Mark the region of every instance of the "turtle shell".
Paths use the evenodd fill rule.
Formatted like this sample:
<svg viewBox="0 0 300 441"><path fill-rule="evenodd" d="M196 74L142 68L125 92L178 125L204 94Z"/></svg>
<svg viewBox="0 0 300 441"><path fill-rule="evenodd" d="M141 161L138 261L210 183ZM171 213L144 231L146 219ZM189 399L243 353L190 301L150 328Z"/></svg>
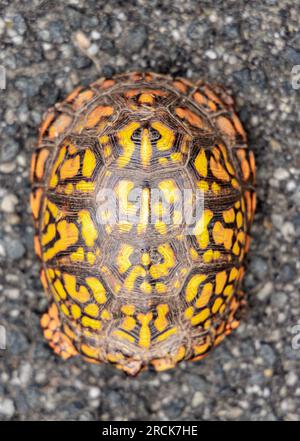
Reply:
<svg viewBox="0 0 300 441"><path fill-rule="evenodd" d="M96 81L86 88L78 87L65 100L49 110L40 128L38 144L32 158L31 175L32 185L31 204L36 231L35 249L42 262L41 281L51 300L49 311L42 318L44 333L54 351L64 358L80 353L87 361L112 363L131 375L148 366L161 370L173 367L182 360L197 360L203 357L238 325L241 308L246 303L240 286L244 274L243 261L249 247L249 232L255 209L255 166L253 153L249 150L244 130L235 112L232 98L219 86L212 87L200 81L195 84L183 79L150 73L131 73Z"/></svg>

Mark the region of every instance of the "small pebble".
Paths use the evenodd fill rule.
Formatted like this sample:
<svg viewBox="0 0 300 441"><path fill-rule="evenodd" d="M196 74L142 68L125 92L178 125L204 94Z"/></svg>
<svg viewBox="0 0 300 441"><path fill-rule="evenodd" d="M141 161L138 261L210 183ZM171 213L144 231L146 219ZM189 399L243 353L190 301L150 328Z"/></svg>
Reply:
<svg viewBox="0 0 300 441"><path fill-rule="evenodd" d="M202 404L205 400L204 396L201 391L196 391L192 399L192 407L197 407Z"/></svg>
<svg viewBox="0 0 300 441"><path fill-rule="evenodd" d="M14 401L8 398L1 399L0 397L0 416L1 414L4 416L8 418L10 418L14 415L15 411Z"/></svg>
<svg viewBox="0 0 300 441"><path fill-rule="evenodd" d="M15 207L18 203L18 199L15 195L11 194L7 194L3 199L0 206L1 210L6 213L12 213L15 211Z"/></svg>
<svg viewBox="0 0 300 441"><path fill-rule="evenodd" d="M274 175L275 179L280 180L285 180L289 178L289 173L286 169L280 168L279 168L275 170Z"/></svg>

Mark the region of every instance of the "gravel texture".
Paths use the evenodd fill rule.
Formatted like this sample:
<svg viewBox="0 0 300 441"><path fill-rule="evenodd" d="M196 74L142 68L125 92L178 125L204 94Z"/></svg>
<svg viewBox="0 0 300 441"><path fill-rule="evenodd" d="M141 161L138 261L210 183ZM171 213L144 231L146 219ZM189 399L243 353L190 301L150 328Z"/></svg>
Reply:
<svg viewBox="0 0 300 441"><path fill-rule="evenodd" d="M151 1L141 0L121 2L116 0L18 1L0 1L0 63L7 71L7 88L0 91L0 321L7 329L7 350L0 352L0 419L107 420L297 420L300 416L300 341L293 333L300 322L300 258L300 191L299 106L300 90L292 89L291 72L294 65L300 64L300 9L293 0L271 0L248 2L233 0L199 1L195 0ZM44 340L39 325L40 314L46 309L46 300L38 277L39 265L33 251L33 229L28 201L30 189L28 179L29 161L43 112L80 83L87 83L98 77L135 69L146 69L223 83L236 96L238 110L248 132L251 146L255 151L258 168L258 206L245 285L251 306L241 327L207 358L199 363L180 365L177 369L159 374L147 372L132 380L111 367L84 364L78 359L62 362L51 353Z"/></svg>

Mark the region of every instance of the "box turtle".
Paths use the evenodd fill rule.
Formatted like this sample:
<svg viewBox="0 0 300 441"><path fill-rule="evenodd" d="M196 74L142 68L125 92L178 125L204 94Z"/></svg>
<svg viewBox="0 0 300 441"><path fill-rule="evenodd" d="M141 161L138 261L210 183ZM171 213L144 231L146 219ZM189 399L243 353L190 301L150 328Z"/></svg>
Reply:
<svg viewBox="0 0 300 441"><path fill-rule="evenodd" d="M232 98L220 87L152 73L134 72L96 81L85 88L79 87L48 111L40 127L38 144L32 158L31 175L32 184L31 203L36 232L34 240L36 253L42 262L41 281L51 301L48 312L43 315L41 322L45 337L56 354L65 359L80 354L84 359L95 363L110 362L131 375L151 366L159 371L173 367L182 360L200 360L238 325L245 299L240 285L244 274L243 261L249 247L249 231L255 211L255 157L248 147L245 132L235 112Z"/></svg>

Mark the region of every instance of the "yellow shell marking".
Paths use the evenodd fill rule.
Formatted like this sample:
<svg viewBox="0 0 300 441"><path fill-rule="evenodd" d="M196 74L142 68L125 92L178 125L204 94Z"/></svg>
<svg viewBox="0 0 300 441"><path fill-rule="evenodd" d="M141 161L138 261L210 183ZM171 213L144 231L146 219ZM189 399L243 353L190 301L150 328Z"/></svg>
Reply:
<svg viewBox="0 0 300 441"><path fill-rule="evenodd" d="M130 304L126 305L123 305L121 308L121 310L124 314L129 315L133 315L135 311L135 306Z"/></svg>
<svg viewBox="0 0 300 441"><path fill-rule="evenodd" d="M94 243L98 236L98 233L91 218L90 213L86 210L81 210L78 214L82 228L81 233L82 231L82 236L85 242L88 247L93 247Z"/></svg>
<svg viewBox="0 0 300 441"><path fill-rule="evenodd" d="M53 188L57 185L58 181L58 177L56 174L56 172L59 166L63 160L65 156L66 152L66 146L65 146L60 149L59 154L56 161L53 166L49 185L51 189L52 188Z"/></svg>
<svg viewBox="0 0 300 441"><path fill-rule="evenodd" d="M142 282L140 286L140 289L146 294L150 294L152 291L152 286L147 282Z"/></svg>
<svg viewBox="0 0 300 441"><path fill-rule="evenodd" d="M205 249L208 246L209 242L209 233L207 228L209 223L213 217L213 212L207 209L203 213L200 219L197 223L194 230L194 234L199 245L201 249Z"/></svg>
<svg viewBox="0 0 300 441"><path fill-rule="evenodd" d="M67 294L60 280L59 279L55 280L55 281L53 285L56 292L62 300L66 299L67 295Z"/></svg>
<svg viewBox="0 0 300 441"><path fill-rule="evenodd" d="M148 266L151 262L151 259L149 253L145 252L146 253L143 253L141 257L141 261L144 266Z"/></svg>
<svg viewBox="0 0 300 441"><path fill-rule="evenodd" d="M184 358L186 351L186 350L184 346L181 346L178 350L175 356L174 357L174 361L177 362L178 362Z"/></svg>
<svg viewBox="0 0 300 441"><path fill-rule="evenodd" d="M102 144L104 157L107 158L109 158L112 152L112 145L109 136L105 135L99 138L100 143Z"/></svg>
<svg viewBox="0 0 300 441"><path fill-rule="evenodd" d="M50 218L50 214L48 209L46 212L45 210L43 221L43 226L44 228L47 224L48 225ZM49 204L48 207L49 209Z"/></svg>
<svg viewBox="0 0 300 441"><path fill-rule="evenodd" d="M203 261L206 263L210 263L212 261L217 261L220 257L221 254L220 251L213 251L212 249L208 249L203 255Z"/></svg>
<svg viewBox="0 0 300 441"><path fill-rule="evenodd" d="M94 265L96 258L95 254L91 253L93 252L88 252L87 255L87 260L90 265Z"/></svg>
<svg viewBox="0 0 300 441"><path fill-rule="evenodd" d="M135 328L136 324L136 320L132 317L128 316L123 321L121 326L123 327L121 328L127 331L131 331Z"/></svg>
<svg viewBox="0 0 300 441"><path fill-rule="evenodd" d="M135 341L134 337L121 330L116 330L111 334L113 335L120 338L121 340L125 340L124 339L130 342L130 343L134 343Z"/></svg>
<svg viewBox="0 0 300 441"><path fill-rule="evenodd" d="M213 238L216 244L224 244L225 249L228 250L231 248L232 244L233 230L229 228L224 228L221 222L217 221L214 226L212 231L213 235Z"/></svg>
<svg viewBox="0 0 300 441"><path fill-rule="evenodd" d="M166 211L164 206L161 201L157 203L153 204L152 208L153 212L154 215L160 219L161 219L163 215Z"/></svg>
<svg viewBox="0 0 300 441"><path fill-rule="evenodd" d="M130 245L126 244L122 244L121 246L116 260L120 273L125 273L131 266L130 257L134 250L134 248Z"/></svg>
<svg viewBox="0 0 300 441"><path fill-rule="evenodd" d="M69 183L65 186L65 190L64 190L66 194L72 194L73 192L73 184Z"/></svg>
<svg viewBox="0 0 300 441"><path fill-rule="evenodd" d="M101 318L104 320L110 320L112 319L112 315L108 310L104 309L105 310L102 310L101 314Z"/></svg>
<svg viewBox="0 0 300 441"><path fill-rule="evenodd" d="M223 218L226 223L230 223L234 222L235 217L235 213L233 208L228 209L230 210L223 211Z"/></svg>
<svg viewBox="0 0 300 441"><path fill-rule="evenodd" d="M132 122L128 124L118 132L118 137L120 145L123 150L123 154L118 158L117 163L117 167L121 168L125 167L130 161L135 149L135 145L133 141L131 139L133 133L136 129L140 127L140 124L136 122Z"/></svg>
<svg viewBox="0 0 300 441"><path fill-rule="evenodd" d="M100 352L98 348L94 348L89 346L85 344L82 344L81 347L82 352L86 355L91 358L96 358L96 360L99 356L99 352Z"/></svg>
<svg viewBox="0 0 300 441"><path fill-rule="evenodd" d="M89 149L87 149L84 154L83 164L82 168L82 172L83 176L89 178L91 177L96 166L96 159L94 153Z"/></svg>
<svg viewBox="0 0 300 441"><path fill-rule="evenodd" d="M55 224L49 224L47 228L46 233L43 234L41 242L43 246L47 245L50 242L55 238L56 234L56 229Z"/></svg>
<svg viewBox="0 0 300 441"><path fill-rule="evenodd" d="M162 192L164 196L164 197L169 204L173 204L178 200L179 196L178 189L174 180L172 179L168 179L161 181L158 186L159 188Z"/></svg>
<svg viewBox="0 0 300 441"><path fill-rule="evenodd" d="M209 316L210 315L210 311L209 308L206 308L198 314L192 317L191 319L191 323L193 326L197 325L202 322L206 320Z"/></svg>
<svg viewBox="0 0 300 441"><path fill-rule="evenodd" d="M135 283L135 282L138 277L142 277L143 279L146 275L146 272L144 268L142 266L138 265L131 270L131 271L127 277L124 282L124 288L130 292L133 290Z"/></svg>
<svg viewBox="0 0 300 441"><path fill-rule="evenodd" d="M149 327L150 321L151 321L153 316L151 312L150 312L146 314L138 314L137 317L138 320L141 324L141 326L139 338L139 344L140 346L145 348L149 348L151 341L151 332Z"/></svg>
<svg viewBox="0 0 300 441"><path fill-rule="evenodd" d="M57 230L61 238L55 242L54 245L43 253L44 259L46 261L51 259L58 253L67 250L68 247L77 243L78 239L78 230L74 223L69 223L65 219L57 223Z"/></svg>
<svg viewBox="0 0 300 441"><path fill-rule="evenodd" d="M151 142L149 137L149 133L148 129L143 129L141 140L141 151L140 149L141 160L143 167L147 167L149 165L152 155L152 147Z"/></svg>
<svg viewBox="0 0 300 441"><path fill-rule="evenodd" d="M84 261L84 251L82 247L79 247L76 251L72 253L70 257L71 261L76 262L80 262Z"/></svg>
<svg viewBox="0 0 300 441"><path fill-rule="evenodd" d="M238 228L241 228L243 224L243 216L241 212L239 211L236 216L236 223Z"/></svg>
<svg viewBox="0 0 300 441"><path fill-rule="evenodd" d="M200 176L205 177L207 177L207 160L206 156L205 151L204 149L201 149L199 153L197 155L194 162L195 166L196 169Z"/></svg>
<svg viewBox="0 0 300 441"><path fill-rule="evenodd" d="M92 182L87 182L83 180L80 180L76 185L76 189L80 191L85 193L89 192L93 192L95 188L95 184Z"/></svg>
<svg viewBox="0 0 300 441"><path fill-rule="evenodd" d="M63 163L60 170L60 176L63 180L72 178L77 175L80 167L80 157L81 156L77 155L74 157L69 159L64 162Z"/></svg>
<svg viewBox="0 0 300 441"><path fill-rule="evenodd" d="M198 289L200 285L207 277L206 275L202 274L195 274L189 281L186 287L186 298L187 302L191 302L196 296L198 292Z"/></svg>
<svg viewBox="0 0 300 441"><path fill-rule="evenodd" d="M81 311L80 307L76 304L72 304L71 307L71 313L73 317L75 320L81 317Z"/></svg>
<svg viewBox="0 0 300 441"><path fill-rule="evenodd" d="M215 290L215 294L219 295L220 294L221 294L225 285L227 278L227 276L226 271L223 271L218 273L217 272L215 280L216 282Z"/></svg>
<svg viewBox="0 0 300 441"><path fill-rule="evenodd" d="M128 201L130 192L131 192L134 187L134 183L131 181L126 180L123 180L119 181L116 187L115 191L118 198L119 199L120 209L123 213L127 213L133 215L135 214L137 209L136 206Z"/></svg>
<svg viewBox="0 0 300 441"><path fill-rule="evenodd" d="M194 307L190 306L191 307L186 308L184 314L184 315L186 319L191 319L194 313Z"/></svg>
<svg viewBox="0 0 300 441"><path fill-rule="evenodd" d="M69 316L70 314L69 310L65 304L61 304L60 307L61 310L64 315Z"/></svg>
<svg viewBox="0 0 300 441"><path fill-rule="evenodd" d="M136 325L136 321L132 316L134 313L135 309L134 305L123 305L121 308L121 310L126 316L121 325L124 330L129 331L133 330Z"/></svg>
<svg viewBox="0 0 300 441"><path fill-rule="evenodd" d="M163 294L166 293L167 289L166 285L165 284L161 282L157 282L155 286L156 290L159 294Z"/></svg>
<svg viewBox="0 0 300 441"><path fill-rule="evenodd" d="M238 269L234 267L234 269L233 267L230 273L229 280L230 281L234 280L238 277L239 273Z"/></svg>
<svg viewBox="0 0 300 441"><path fill-rule="evenodd" d="M156 221L155 225L155 229L160 233L158 234L165 235L167 232L167 227L165 223L161 221Z"/></svg>
<svg viewBox="0 0 300 441"><path fill-rule="evenodd" d="M222 298L217 298L214 303L212 309L212 313L214 314L219 311L221 304L222 306L223 301Z"/></svg>
<svg viewBox="0 0 300 441"><path fill-rule="evenodd" d="M160 342L166 340L168 338L172 335L177 333L177 327L174 327L170 329L158 336L156 340L158 341L156 342Z"/></svg>
<svg viewBox="0 0 300 441"><path fill-rule="evenodd" d="M233 285L227 285L224 290L224 295L227 297L231 298L232 294L234 293L234 289Z"/></svg>
<svg viewBox="0 0 300 441"><path fill-rule="evenodd" d="M152 123L152 127L159 132L161 138L158 140L156 145L158 150L163 151L170 150L172 147L174 143L175 137L173 130L169 128L161 122L157 121Z"/></svg>
<svg viewBox="0 0 300 441"><path fill-rule="evenodd" d="M99 304L103 304L105 303L107 299L106 296L106 292L104 287L100 281L97 278L93 277L88 277L87 276L86 281L88 285L92 291L94 298Z"/></svg>
<svg viewBox="0 0 300 441"><path fill-rule="evenodd" d="M205 180L201 180L197 182L197 186L201 191L206 192L209 190L209 186L208 182L204 181Z"/></svg>
<svg viewBox="0 0 300 441"><path fill-rule="evenodd" d="M229 181L230 179L229 175L225 169L222 165L220 161L221 160L215 160L212 156L210 159L210 166L212 174L218 179L225 181Z"/></svg>
<svg viewBox="0 0 300 441"><path fill-rule="evenodd" d="M148 104L150 105L154 103L154 99L153 95L152 95L149 93L142 93L139 98L139 102L142 104Z"/></svg>
<svg viewBox="0 0 300 441"><path fill-rule="evenodd" d="M76 288L76 278L75 276L70 274L64 273L63 276L64 284L67 291L70 296L75 300L81 303L85 303L86 302L90 299L90 296L86 287L81 285L80 286L78 291Z"/></svg>
<svg viewBox="0 0 300 441"><path fill-rule="evenodd" d="M157 309L158 316L156 320L155 319L154 324L156 328L159 332L163 331L167 326L168 325L168 321L166 317L167 313L169 312L169 308L167 304L161 304L159 305L158 305L156 309Z"/></svg>
<svg viewBox="0 0 300 441"><path fill-rule="evenodd" d="M170 157L173 162L181 162L183 159L182 153L178 152L175 152L171 154Z"/></svg>
<svg viewBox="0 0 300 441"><path fill-rule="evenodd" d="M170 268L174 267L175 263L175 257L174 253L172 249L168 243L160 245L157 249L159 253L160 253L164 260L162 263L154 264L151 266L150 270L150 274L153 279L157 279L161 277L167 276Z"/></svg>
<svg viewBox="0 0 300 441"><path fill-rule="evenodd" d="M213 182L211 186L211 189L214 194L219 194L221 190L221 187L215 182Z"/></svg>
<svg viewBox="0 0 300 441"><path fill-rule="evenodd" d="M207 350L210 346L210 343L208 342L206 343L201 344L203 345L197 345L194 347L194 351L195 355L203 354L203 353L207 351Z"/></svg>
<svg viewBox="0 0 300 441"><path fill-rule="evenodd" d="M84 312L88 315L93 317L97 317L99 313L99 308L96 304L92 303L91 303L85 307Z"/></svg>
<svg viewBox="0 0 300 441"><path fill-rule="evenodd" d="M202 289L201 293L199 297L196 302L196 307L200 309L207 305L209 301L213 291L213 287L212 283L206 283Z"/></svg>
<svg viewBox="0 0 300 441"><path fill-rule="evenodd" d="M82 323L84 327L89 327L95 330L97 330L101 329L101 325L100 321L96 320L86 316L84 316L81 320Z"/></svg>

